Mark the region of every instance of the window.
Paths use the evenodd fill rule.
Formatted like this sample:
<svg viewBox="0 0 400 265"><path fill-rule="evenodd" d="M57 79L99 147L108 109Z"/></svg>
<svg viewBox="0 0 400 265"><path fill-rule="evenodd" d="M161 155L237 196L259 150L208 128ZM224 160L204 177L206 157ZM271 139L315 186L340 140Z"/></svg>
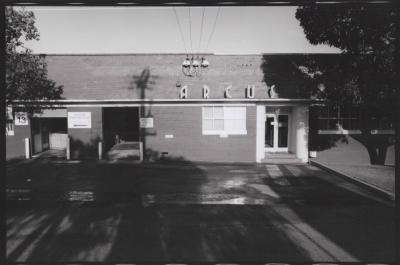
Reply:
<svg viewBox="0 0 400 265"><path fill-rule="evenodd" d="M354 109L350 107L345 108L341 108L337 106L325 106L327 107L322 107L318 109L319 114L318 115L318 130L337 130L341 128L347 130L356 130L360 129L359 118L359 113Z"/></svg>
<svg viewBox="0 0 400 265"><path fill-rule="evenodd" d="M374 116L370 116L368 122L370 123L370 127L376 130L394 130L394 124L393 120L389 117L382 117L376 116L372 115Z"/></svg>
<svg viewBox="0 0 400 265"><path fill-rule="evenodd" d="M246 107L236 107L214 106L209 107L203 107L202 120L203 134L208 135L214 135L233 134L240 135L247 134L246 127Z"/></svg>

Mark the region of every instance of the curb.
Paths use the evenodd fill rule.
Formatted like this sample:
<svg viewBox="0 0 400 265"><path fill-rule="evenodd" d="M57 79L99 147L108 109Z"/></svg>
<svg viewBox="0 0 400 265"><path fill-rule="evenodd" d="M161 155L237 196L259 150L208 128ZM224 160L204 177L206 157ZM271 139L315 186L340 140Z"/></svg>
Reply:
<svg viewBox="0 0 400 265"><path fill-rule="evenodd" d="M309 162L310 164L328 172L335 175L345 179L374 193L380 197L391 201L395 201L395 195L387 191L376 186L361 180L348 175L340 172L320 163L310 160Z"/></svg>

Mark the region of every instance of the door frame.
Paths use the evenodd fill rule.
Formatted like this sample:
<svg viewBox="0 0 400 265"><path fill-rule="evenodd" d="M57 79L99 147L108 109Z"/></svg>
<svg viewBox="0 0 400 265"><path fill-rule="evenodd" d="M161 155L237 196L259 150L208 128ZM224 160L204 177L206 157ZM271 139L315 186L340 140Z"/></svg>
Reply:
<svg viewBox="0 0 400 265"><path fill-rule="evenodd" d="M264 144L264 151L267 152L273 152L271 153L278 152L289 152L290 139L291 127L291 116L290 112L283 111L281 112L279 108L277 108L274 113L265 113L264 120L265 122L267 119L267 117L273 117L274 119L274 132L273 147L265 147L265 141ZM287 147L278 147L278 140L279 135L278 133L279 127L275 125L279 124L278 123L278 119L279 115L287 115L288 117L288 124L287 143ZM266 126L264 125L265 126L264 137L265 137L266 130Z"/></svg>

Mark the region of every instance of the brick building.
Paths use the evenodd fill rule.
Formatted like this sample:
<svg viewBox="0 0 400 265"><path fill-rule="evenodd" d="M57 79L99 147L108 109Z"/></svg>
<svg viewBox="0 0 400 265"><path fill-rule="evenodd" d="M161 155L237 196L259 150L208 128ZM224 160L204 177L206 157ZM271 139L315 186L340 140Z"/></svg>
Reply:
<svg viewBox="0 0 400 265"><path fill-rule="evenodd" d="M169 55L123 54L119 55L49 55L45 58L48 65L48 76L64 88L63 99L54 101L14 102L12 107L13 113L7 125L8 133L6 140L7 158L17 157L25 154L25 138L30 138L31 153L38 153L49 148L64 149L69 141L71 159L97 158L99 150L99 141L104 155L117 143L126 142L143 142L144 158L153 159L164 157L195 161L232 162L258 162L267 161L269 153L290 153L303 162L307 162L309 155L308 133L309 129L309 107L312 101L308 99L292 97L281 98L271 95L270 87L264 82L265 74L261 68L263 55L207 55L211 66L199 77L189 77L182 74L181 65L184 55L173 54ZM28 117L25 122L19 120L26 118L17 109L24 104L40 104L44 112Z"/></svg>

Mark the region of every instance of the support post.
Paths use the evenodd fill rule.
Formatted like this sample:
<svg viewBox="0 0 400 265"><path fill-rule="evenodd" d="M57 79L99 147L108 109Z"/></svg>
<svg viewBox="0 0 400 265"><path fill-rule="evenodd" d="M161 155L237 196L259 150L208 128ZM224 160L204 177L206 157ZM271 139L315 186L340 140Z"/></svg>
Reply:
<svg viewBox="0 0 400 265"><path fill-rule="evenodd" d="M66 141L67 141L66 148L66 156L67 160L70 160L70 138L71 137L67 136Z"/></svg>
<svg viewBox="0 0 400 265"><path fill-rule="evenodd" d="M143 142L139 142L139 149L140 161L143 161Z"/></svg>
<svg viewBox="0 0 400 265"><path fill-rule="evenodd" d="M98 144L98 159L101 160L102 158L102 141L99 141Z"/></svg>
<svg viewBox="0 0 400 265"><path fill-rule="evenodd" d="M25 157L26 159L30 159L31 157L31 149L30 142L30 138L25 138Z"/></svg>

